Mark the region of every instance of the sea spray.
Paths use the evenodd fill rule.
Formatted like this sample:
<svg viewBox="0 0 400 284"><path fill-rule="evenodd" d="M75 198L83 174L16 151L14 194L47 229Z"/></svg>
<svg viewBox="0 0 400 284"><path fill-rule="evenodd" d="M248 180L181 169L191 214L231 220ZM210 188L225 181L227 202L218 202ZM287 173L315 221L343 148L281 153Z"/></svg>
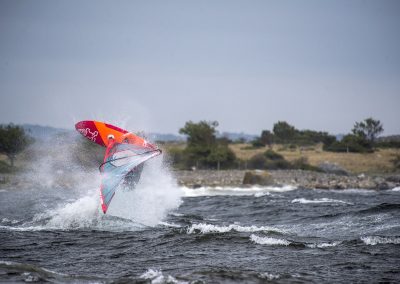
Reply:
<svg viewBox="0 0 400 284"><path fill-rule="evenodd" d="M166 217L169 210L176 209L181 203L181 198L183 194L182 190L177 186L176 182L170 173L168 169L162 162L162 157L157 157L146 162L140 181L134 190L121 188L117 190L108 212L109 215L130 219L148 226L155 226Z"/></svg>
<svg viewBox="0 0 400 284"><path fill-rule="evenodd" d="M103 148L87 141L74 132L66 132L65 134L51 135L45 139L37 140L28 150L26 154L28 162L24 168L24 172L20 175L22 180L27 181L21 185L37 189L65 189L76 190L80 192L84 189L87 190L94 187L99 183L100 177L98 173L97 165L101 162L101 155L105 152Z"/></svg>
<svg viewBox="0 0 400 284"><path fill-rule="evenodd" d="M105 230L129 230L135 227L135 222L150 226L155 226L164 218L169 210L177 208L180 204L182 193L166 166L162 162L162 156L145 163L145 167L140 181L135 189L124 189L121 185L117 190L116 194L106 215L101 212L100 207L99 189L101 182L101 176L98 170L99 158L99 153L104 154L104 148L91 143L83 138L77 133L73 132L62 135L48 137L44 140L38 141L30 148L31 163L27 165L26 170L23 174L23 179L27 181L26 185L34 189L33 193L46 191L46 202L40 205L41 209L35 215L32 223L26 224L31 228L40 230L53 228L71 230L69 229L87 228ZM120 220L125 218L125 222Z"/></svg>

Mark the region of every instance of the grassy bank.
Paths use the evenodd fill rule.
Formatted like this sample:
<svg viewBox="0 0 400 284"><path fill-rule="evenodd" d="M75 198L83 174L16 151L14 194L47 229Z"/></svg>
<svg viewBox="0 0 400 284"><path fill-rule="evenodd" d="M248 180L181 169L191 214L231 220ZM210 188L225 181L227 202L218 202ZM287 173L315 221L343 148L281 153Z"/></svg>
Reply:
<svg viewBox="0 0 400 284"><path fill-rule="evenodd" d="M292 162L301 158L305 158L310 165L318 167L322 163L326 162L336 164L347 171L356 174L362 173L373 174L392 173L394 169L392 161L396 155L400 155L400 149L378 149L373 153L339 153L323 151L322 145L318 145L305 147L291 147L283 145L273 145L272 149L276 152L284 157L287 161ZM81 145L68 148L68 156L73 156L76 163L89 164L93 167L100 163L103 149L91 148L85 148ZM247 161L257 154L264 153L269 147L254 148L249 144L230 144L229 146L233 151L238 159ZM1 162L0 172L5 173L14 172L15 169L26 167L29 162L29 155L24 152L17 156L16 163L16 168L11 170L8 166L9 162L5 155L0 155L0 164ZM185 143L179 142L174 143L167 143L160 145L164 152L169 153L176 151L181 151L186 147ZM57 160L61 160L60 165L63 161L58 147L55 147L51 154L53 162L57 164ZM77 146L79 151L75 150Z"/></svg>
<svg viewBox="0 0 400 284"><path fill-rule="evenodd" d="M287 161L293 161L303 157L307 159L308 163L314 166L317 166L325 162L336 164L348 171L355 174L362 173L369 173L373 174L378 173L387 173L393 171L393 164L391 161L396 155L400 155L400 149L378 149L373 153L339 153L323 151L321 145L305 147L292 147L281 145L273 145L272 149L283 156ZM237 157L243 160L248 160L255 155L265 152L269 147L259 148L253 148L246 144L231 144L230 147L233 150Z"/></svg>

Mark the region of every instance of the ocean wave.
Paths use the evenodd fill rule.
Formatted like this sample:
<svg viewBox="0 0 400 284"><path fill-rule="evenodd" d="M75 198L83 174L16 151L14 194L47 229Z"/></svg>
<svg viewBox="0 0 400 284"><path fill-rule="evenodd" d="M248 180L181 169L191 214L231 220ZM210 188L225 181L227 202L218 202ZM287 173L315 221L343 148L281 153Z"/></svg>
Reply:
<svg viewBox="0 0 400 284"><path fill-rule="evenodd" d="M292 243L284 239L280 239L268 237L261 237L253 234L250 236L250 240L257 244L266 245L280 245L287 246L291 244Z"/></svg>
<svg viewBox="0 0 400 284"><path fill-rule="evenodd" d="M379 191L372 189L355 189L349 188L347 189L330 189L329 192L339 193L344 194L363 194L361 195L370 194L378 194L379 192ZM326 192L328 190L324 189L318 189L318 191L322 192Z"/></svg>
<svg viewBox="0 0 400 284"><path fill-rule="evenodd" d="M194 189L185 187L182 187L183 192L185 197L191 197L214 196L251 196L260 197L266 195L270 195L271 193L275 193L291 191L297 189L296 187L288 185L289 186L277 187L260 187L256 186L247 188L239 187L202 187Z"/></svg>
<svg viewBox="0 0 400 284"><path fill-rule="evenodd" d="M309 244L305 245L310 248L323 248L334 247L342 243L343 242L337 241L333 241L335 242L323 243Z"/></svg>
<svg viewBox="0 0 400 284"><path fill-rule="evenodd" d="M292 200L291 203L311 204L322 203L336 203L352 205L354 204L352 203L340 200L326 198L316 199L309 200L309 199L302 198L299 198Z"/></svg>
<svg viewBox="0 0 400 284"><path fill-rule="evenodd" d="M90 284L101 283L119 283L118 279L113 279L102 277L74 274L69 274L58 272L44 268L40 266L35 265L26 263L21 263L10 261L4 261L0 260L0 271L7 273L2 274L0 282L5 283L13 283L34 282L45 283L43 282L56 283L86 283ZM182 283L180 282L164 282L167 283Z"/></svg>
<svg viewBox="0 0 400 284"><path fill-rule="evenodd" d="M187 284L188 282L178 280L170 275L165 276L162 272L163 271L159 270L148 269L147 271L140 276L140 278L151 281L151 283L158 284L164 283L183 284Z"/></svg>
<svg viewBox="0 0 400 284"><path fill-rule="evenodd" d="M278 274L269 273L265 272L267 273L261 273L259 274L260 278L269 280L270 281L279 279L281 276Z"/></svg>
<svg viewBox="0 0 400 284"><path fill-rule="evenodd" d="M390 191L395 191L396 192L400 191L400 187L396 187L394 188Z"/></svg>
<svg viewBox="0 0 400 284"><path fill-rule="evenodd" d="M360 238L366 245L370 245L387 244L400 244L400 237L389 237L371 236L365 236Z"/></svg>
<svg viewBox="0 0 400 284"><path fill-rule="evenodd" d="M11 261L0 261L0 270L12 272L2 275L2 280L6 282L12 283L27 282L42 282L69 283L100 283L104 281L104 279L98 279L94 277L83 277L75 275L70 275L53 271L48 269L30 264L13 262Z"/></svg>
<svg viewBox="0 0 400 284"><path fill-rule="evenodd" d="M232 231L241 232L259 232L263 231L270 232L274 232L278 233L283 234L286 232L284 231L274 227L264 226L259 227L254 225L250 226L242 226L234 224L231 224L227 226L221 226L209 224L201 223L199 224L194 224L190 226L187 230L188 235L189 234L193 234L198 232L203 234L214 233L224 233Z"/></svg>
<svg viewBox="0 0 400 284"><path fill-rule="evenodd" d="M179 228L182 226L173 223L163 222L159 222L159 225L172 228Z"/></svg>
<svg viewBox="0 0 400 284"><path fill-rule="evenodd" d="M398 211L400 208L400 204L392 203L382 203L377 205L376 205L366 209L360 210L359 213L381 213L391 211Z"/></svg>

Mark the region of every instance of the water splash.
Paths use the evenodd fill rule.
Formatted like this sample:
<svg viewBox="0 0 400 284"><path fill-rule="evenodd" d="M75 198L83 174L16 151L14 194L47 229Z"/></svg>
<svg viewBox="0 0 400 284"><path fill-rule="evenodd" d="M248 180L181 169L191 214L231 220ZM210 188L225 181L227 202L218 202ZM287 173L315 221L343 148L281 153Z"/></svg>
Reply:
<svg viewBox="0 0 400 284"><path fill-rule="evenodd" d="M148 226L155 226L163 220L169 210L177 208L181 202L182 191L178 187L169 170L162 162L162 156L146 162L141 180L134 190L126 190L122 187L118 188L107 215L103 215L100 209L99 189L101 182L101 178L97 169L99 158L104 152L104 148L91 144L77 133L73 132L59 136L49 137L32 145L29 152L30 161L21 177L21 187L33 188L34 194L46 196L46 202L42 201L43 205L40 210L36 210L32 222L27 222L23 229L39 230L44 229L60 229L65 230L85 228L104 230L129 230L137 228L138 224Z"/></svg>
<svg viewBox="0 0 400 284"><path fill-rule="evenodd" d="M149 226L156 226L160 221L166 217L168 211L178 208L181 203L182 191L178 186L167 168L162 163L162 159L158 157L146 162L140 182L134 190L125 190L122 188L117 191L107 214L114 216L130 219Z"/></svg>

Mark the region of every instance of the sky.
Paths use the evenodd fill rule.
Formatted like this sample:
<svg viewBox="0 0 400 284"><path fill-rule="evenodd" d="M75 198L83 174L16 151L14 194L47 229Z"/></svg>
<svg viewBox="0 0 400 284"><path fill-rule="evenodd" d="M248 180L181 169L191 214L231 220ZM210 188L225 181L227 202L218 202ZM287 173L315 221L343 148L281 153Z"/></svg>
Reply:
<svg viewBox="0 0 400 284"><path fill-rule="evenodd" d="M385 135L400 134L400 1L311 1L235 1L231 0L191 1L42 1L0 0L0 123L26 123L73 129L75 123L81 120L101 120L135 131L139 130L164 133L177 133L186 121L219 121L218 131L241 132L259 135L263 129L271 129L276 121L286 121L299 129L323 130L335 134L350 132L355 122L370 117L378 119L384 124Z"/></svg>

